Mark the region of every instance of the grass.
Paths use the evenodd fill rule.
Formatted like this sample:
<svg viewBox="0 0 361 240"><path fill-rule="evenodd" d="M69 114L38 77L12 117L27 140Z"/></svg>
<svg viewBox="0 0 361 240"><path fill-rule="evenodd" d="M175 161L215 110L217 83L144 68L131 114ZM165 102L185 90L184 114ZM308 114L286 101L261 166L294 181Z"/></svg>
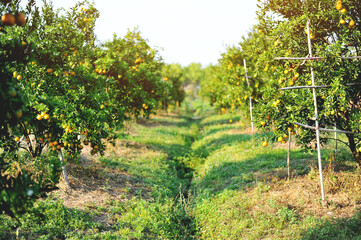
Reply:
<svg viewBox="0 0 361 240"><path fill-rule="evenodd" d="M0 239L219 239L354 239L361 238L360 222L361 192L361 179L348 150L340 148L335 159L331 145L323 148L324 179L327 199L324 207L320 199L319 177L316 152L293 147L291 151L291 178L288 179L286 162L287 150L284 144L272 143L266 148L261 146L262 139L272 139L271 135L257 132L253 135L245 118L237 114L211 114L211 108L199 102L184 105L183 114L160 114L149 120L140 120L127 125L127 133L120 133L115 146L109 145L107 155L93 157L85 153L78 165L74 164L69 165L70 180L74 187L72 192L66 193L59 191L53 192L48 199L38 201L32 210L21 218L23 224L20 228L15 221L0 214ZM201 118L192 119L193 115Z"/></svg>
<svg viewBox="0 0 361 240"><path fill-rule="evenodd" d="M358 185L358 173L355 169L351 154L345 149L340 149L336 159L332 157L332 146L323 148L322 153L327 200L326 206L322 206L320 198L319 179L317 167L317 156L315 151L305 150L298 148L291 149L291 168L292 178L288 180L286 159L288 150L277 143L272 143L267 149L261 146L261 139L266 138L270 139L270 136L258 133L251 135L249 128L243 127L238 123L234 124L228 124L229 115L211 117L203 120L202 137L193 143L192 149L204 158L203 164L196 166L192 184L195 220L199 228L199 237L206 239L346 239L361 237L361 231L357 229L359 223L358 210L360 203L359 189L351 186L353 184Z"/></svg>

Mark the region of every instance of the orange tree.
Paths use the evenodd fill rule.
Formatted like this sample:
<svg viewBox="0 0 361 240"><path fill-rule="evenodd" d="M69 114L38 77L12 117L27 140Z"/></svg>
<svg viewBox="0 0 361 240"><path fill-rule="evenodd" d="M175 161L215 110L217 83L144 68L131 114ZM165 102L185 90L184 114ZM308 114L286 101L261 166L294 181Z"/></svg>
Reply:
<svg viewBox="0 0 361 240"><path fill-rule="evenodd" d="M360 19L361 9L357 1L352 0L346 1L323 0L293 1L270 0L259 3L260 8L257 13L259 22L247 36L243 38L238 48L234 47L230 48L222 56L217 67L216 77L208 83L204 83L203 92L217 105L221 107L241 107L248 96L253 96L256 119L259 128L265 130L274 130L275 136L278 141L285 142L289 131L293 134L297 134L297 139L300 144L307 147L315 138L315 131L306 129L296 131L293 122L298 122L314 126L314 112L312 90L308 89L282 91L278 88L302 85L311 85L311 77L310 66L315 70L316 85L328 85L328 88L317 89L318 96L317 100L319 113L318 119L323 126L330 128L336 123L338 129L350 131L355 134L347 134L348 143L345 142L352 152L357 163L361 165L360 150L360 125L359 121L360 111L359 107L360 97L360 62L356 60L343 60L339 57L360 55L359 50L361 32ZM318 61L276 61L274 57L306 57L308 53L307 34L306 27L308 18L311 22L311 29L310 36L313 47L313 55L325 58ZM244 75L243 59L247 60L250 87L242 80ZM322 137L323 144L327 141L328 134L323 132Z"/></svg>
<svg viewBox="0 0 361 240"><path fill-rule="evenodd" d="M360 154L358 150L360 143L359 105L360 99L360 61L341 60L340 57L360 55L358 48L360 44L360 19L361 9L357 1L310 0L306 1L291 1L269 0L262 3L258 12L259 24L255 27L266 44L262 45L262 49L259 55L250 55L258 58L254 66L263 65L273 70L267 76L268 85L262 89L262 96L256 109L257 117L259 123L263 121L267 125L259 127L267 129L274 125L276 129L276 134L281 142L290 129L295 134L293 122L298 122L313 126L314 111L312 93L311 89L280 91L280 87L303 85L311 85L311 76L310 67L314 67L316 85L329 85L329 88L317 89L318 96L317 101L319 113L318 120L324 126L330 128L336 123L338 129L354 132L354 134L347 134L348 143L346 143L352 152L357 163L361 164ZM319 61L275 61L273 57L304 57L308 55L306 24L310 18L310 36L313 47L313 55L325 58ZM297 140L305 146L315 139L315 131L305 129L298 131ZM324 143L327 139L327 134L323 132L322 137ZM349 83L357 83L349 87Z"/></svg>
<svg viewBox="0 0 361 240"><path fill-rule="evenodd" d="M23 166L19 157L18 147L19 137L14 137L14 133L17 126L22 123L26 122L26 116L28 113L26 105L26 97L21 86L18 85L18 81L21 80L21 76L13 75L11 70L13 63L24 64L32 58L28 53L28 49L24 41L14 36L13 32L23 33L27 31L29 26L26 23L26 16L29 16L32 10L33 2L30 0L25 11L18 6L17 2L1 1L0 6L0 11L2 16L0 26L0 73L1 77L0 90L0 107L2 114L0 118L0 211L4 212L9 215L16 218L17 215L23 212L39 197L44 196L47 191L52 190L59 179L58 173L59 171L59 162L50 157L46 164L38 164L37 169L41 171L36 172L28 171L30 166Z"/></svg>
<svg viewBox="0 0 361 240"><path fill-rule="evenodd" d="M59 178L58 172L60 165L54 158L58 152L61 161L63 149L72 158L76 157L85 145L90 145L92 154L103 153L105 149L105 139L112 139L115 127L122 125L123 121L133 115L137 117L141 114L148 116L156 107L161 95L162 84L160 72L162 63L155 50L151 49L137 32L131 32L124 38L117 38L99 47L95 45L96 37L94 33L95 20L100 15L94 7L86 2L76 4L74 8L62 15L49 4L45 3L41 10L35 7L34 1L30 0L27 8L28 24L15 17L16 25L8 19L10 11L15 16L21 16L17 1L2 5L0 9L5 16L2 20L0 39L1 45L1 73L4 79L1 83L1 106L4 114L1 118L1 162L1 183L2 189L0 203L1 209L13 216L24 209L27 203L54 187ZM26 164L34 174L29 176L18 166ZM28 154L23 158L16 158L19 154L24 155L20 148L25 149ZM50 156L43 158L44 149L50 150ZM64 163L62 163L63 173L66 174Z"/></svg>
<svg viewBox="0 0 361 240"><path fill-rule="evenodd" d="M30 56L31 61L15 62L8 66L13 72L13 77L18 80L17 84L23 92L27 110L17 128L12 129L13 135L24 136L27 150L32 158L40 156L44 147L49 147L53 152L65 148L69 155L75 156L82 148L82 144L91 143L93 153L104 151L104 145L100 139L108 137L107 122L109 116L106 112L102 111L100 102L109 98L108 94L103 91L103 85L96 75L91 73L86 66L87 60L87 54L95 48L93 31L94 21L98 13L90 4L87 10L74 11L81 6L75 8L65 16L58 16L50 5L44 4L41 16L38 11L34 11L31 17L32 22L21 31L10 31L6 34L21 43L26 55Z"/></svg>
<svg viewBox="0 0 361 240"><path fill-rule="evenodd" d="M182 67L178 64L168 64L163 67L162 72L162 78L166 87L163 89L164 99L162 102L164 106L163 107L167 108L169 103L170 104L180 106L185 97L185 93L183 84L182 80L183 74Z"/></svg>
<svg viewBox="0 0 361 240"><path fill-rule="evenodd" d="M148 117L157 107L163 93L164 84L161 80L161 69L163 65L162 60L158 55L157 51L149 46L146 40L141 37L139 31L135 30L128 32L124 38L119 38L115 35L112 41L105 42L102 47L103 50L98 52L94 59L94 71L99 75L105 75L106 90L112 98L112 102L115 110L114 115L124 114L122 115L127 118L133 116L137 117L141 115Z"/></svg>
<svg viewBox="0 0 361 240"><path fill-rule="evenodd" d="M214 105L222 109L230 108L232 111L236 109L242 109L245 111L249 111L249 97L251 97L254 105L262 95L260 89L267 85L264 72L268 71L269 67L262 64L257 64L258 54L262 51L262 47L264 44L256 31L251 31L238 47L229 47L225 53L223 53L218 65L213 67L212 66L213 77L209 80L202 82L202 95L208 97ZM247 67L249 86L246 77L244 65L244 58L246 60L248 67Z"/></svg>

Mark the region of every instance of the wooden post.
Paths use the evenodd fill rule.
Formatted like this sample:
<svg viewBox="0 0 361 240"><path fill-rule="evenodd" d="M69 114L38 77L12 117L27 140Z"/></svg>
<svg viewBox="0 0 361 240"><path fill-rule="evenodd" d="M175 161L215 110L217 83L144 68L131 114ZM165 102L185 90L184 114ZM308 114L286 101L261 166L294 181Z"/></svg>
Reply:
<svg viewBox="0 0 361 240"><path fill-rule="evenodd" d="M250 109L251 125L252 129L252 133L254 133L253 117L252 110L252 99L250 95L249 99ZM246 64L246 60L244 58L244 61L245 75L247 82L248 86L250 86L250 84L248 78L247 68Z"/></svg>
<svg viewBox="0 0 361 240"><path fill-rule="evenodd" d="M68 175L66 170L63 156L61 150L58 150L58 154L60 161L62 165L62 171L66 184L66 185L69 189L71 188L70 185L68 178Z"/></svg>
<svg viewBox="0 0 361 240"><path fill-rule="evenodd" d="M320 134L318 118L318 112L317 101L316 88L312 88L314 102L315 114L316 135L317 143L317 147L318 161L320 178L321 190L322 198L322 202L323 204L325 200L324 185L323 180L322 161L321 157L320 138ZM308 19L307 23L308 41L309 57L312 58L312 50L310 34L310 19ZM311 66L310 71L311 69L311 74L312 86L315 86L315 79L313 67Z"/></svg>
<svg viewBox="0 0 361 240"><path fill-rule="evenodd" d="M335 133L333 134L335 134L334 139L335 137L335 148L334 152L337 153L337 134L336 129L337 131L336 121L334 124Z"/></svg>
<svg viewBox="0 0 361 240"><path fill-rule="evenodd" d="M288 131L289 136L288 143L288 154L287 161L288 177L288 181L290 178L290 156L291 140L291 130Z"/></svg>

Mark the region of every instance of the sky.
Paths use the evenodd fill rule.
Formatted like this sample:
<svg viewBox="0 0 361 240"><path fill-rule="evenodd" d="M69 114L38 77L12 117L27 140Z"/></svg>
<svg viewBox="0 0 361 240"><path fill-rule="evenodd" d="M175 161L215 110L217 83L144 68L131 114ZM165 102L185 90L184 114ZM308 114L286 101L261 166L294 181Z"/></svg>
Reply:
<svg viewBox="0 0 361 240"><path fill-rule="evenodd" d="M147 39L152 47L156 47L160 49L160 54L166 63L178 63L184 66L188 65L193 62L201 63L204 67L210 64L216 64L222 52L225 52L226 46L235 45L241 41L241 37L247 34L256 22L257 0L146 0L95 0L95 7L100 11L100 16L97 22L95 30L99 41L111 40L114 32L120 37L125 35L128 30L137 27L140 31L143 38ZM54 6L57 8L63 7L68 10L77 1L71 0L53 0Z"/></svg>

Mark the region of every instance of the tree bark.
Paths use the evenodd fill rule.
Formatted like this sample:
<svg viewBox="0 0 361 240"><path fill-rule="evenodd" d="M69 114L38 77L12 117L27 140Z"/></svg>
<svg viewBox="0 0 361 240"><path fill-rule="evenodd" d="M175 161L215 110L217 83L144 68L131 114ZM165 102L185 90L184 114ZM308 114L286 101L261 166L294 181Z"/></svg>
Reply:
<svg viewBox="0 0 361 240"><path fill-rule="evenodd" d="M352 153L359 167L361 166L361 156L359 152L357 150L355 141L354 136L353 134L346 134L347 137L349 141L349 146Z"/></svg>

